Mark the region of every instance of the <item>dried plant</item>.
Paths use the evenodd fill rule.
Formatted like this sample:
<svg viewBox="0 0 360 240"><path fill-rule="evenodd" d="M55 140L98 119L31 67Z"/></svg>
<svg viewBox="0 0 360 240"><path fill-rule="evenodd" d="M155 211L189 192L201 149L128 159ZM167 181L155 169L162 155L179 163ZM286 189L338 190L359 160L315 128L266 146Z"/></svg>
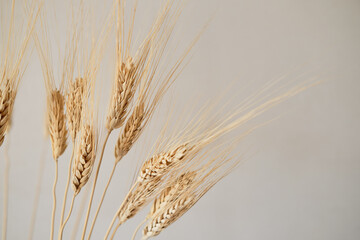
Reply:
<svg viewBox="0 0 360 240"><path fill-rule="evenodd" d="M136 66L135 66L131 57L128 57L125 62L122 62L119 67L117 77L114 83L112 98L110 102L109 112L107 118L106 127L109 132L122 126L129 104L130 104L135 92L135 84L137 79L135 77Z"/></svg>
<svg viewBox="0 0 360 240"><path fill-rule="evenodd" d="M14 102L16 93L16 89L13 89L13 88L10 81L5 81L7 82L3 85L5 86L0 89L0 146L3 144L7 131L10 126L11 119L13 107Z"/></svg>
<svg viewBox="0 0 360 240"><path fill-rule="evenodd" d="M82 133L77 156L75 160L74 169L73 167L72 187L76 196L79 193L81 189L88 181L94 164L96 153L96 133L93 126L87 125L82 127L81 133Z"/></svg>
<svg viewBox="0 0 360 240"><path fill-rule="evenodd" d="M66 104L66 113L69 130L73 143L75 142L76 136L80 129L81 116L83 103L85 97L84 95L86 87L87 89L87 84L86 79L82 78L76 78L75 81L69 81L69 83Z"/></svg>
<svg viewBox="0 0 360 240"><path fill-rule="evenodd" d="M50 240L53 240L55 233L55 215L57 208L56 188L58 180L58 161L67 149L67 137L70 136L72 143L72 153L68 163L68 175L63 198L57 239L63 239L64 231L73 211L75 201L92 177L93 182L88 191L90 193L88 203L82 202L81 209L87 209L80 239L91 239L95 224L108 189L120 161L129 153L148 126L165 95L183 70L188 55L201 34L197 36L173 63L166 58L167 53L178 49L169 49L168 45L182 11L183 1L166 0L143 38L138 42L132 42L138 1L136 0L129 18L125 13L125 0L114 0L111 13L99 32L86 28L86 4L81 0L77 9L72 7L71 30L67 32L65 47L59 57L61 63L54 65L51 44L49 36L48 20L45 12L40 13L35 2L31 6L25 1L25 10L29 17L26 35L18 50L13 52L14 0L13 0L9 34L6 43L2 43L0 73L0 148L3 143L6 135L10 128L13 109L19 83L23 74L23 66L22 62L38 16L40 20L39 29L33 35L42 68L47 100L46 115L46 131L51 141L52 154L55 164L54 182L52 187L53 203L50 236ZM121 225L152 203L150 210L141 226L147 221L142 233L145 240L158 235L187 212L218 182L230 173L239 164L241 157L233 151L242 139L260 126L248 126L249 122L269 109L313 85L313 81L305 82L287 90L274 81L239 104L226 104L217 99L201 108L194 116L184 121L180 118L167 120L149 155L139 164L131 186L115 214L104 238L109 238L113 226L112 239ZM96 78L113 26L115 30L115 49L111 49L115 54L116 61L107 111L103 119L104 137L101 143L101 128L98 124L97 93ZM119 129L118 137L114 149L114 162L102 195L94 195L106 146L111 133ZM87 231L94 196L100 197L98 206L92 220L90 230ZM70 184L73 190L71 204L67 210L68 193ZM4 218L3 239L6 239L6 222L7 208L4 208ZM73 226L80 228L81 212ZM29 240L33 237L33 223L30 228ZM182 116L193 116L188 112ZM229 134L235 132L236 136Z"/></svg>
<svg viewBox="0 0 360 240"><path fill-rule="evenodd" d="M56 162L59 157L63 154L67 146L67 132L65 115L64 108L64 97L60 90L50 90L47 102L48 121L47 123L49 131L51 142L53 157Z"/></svg>

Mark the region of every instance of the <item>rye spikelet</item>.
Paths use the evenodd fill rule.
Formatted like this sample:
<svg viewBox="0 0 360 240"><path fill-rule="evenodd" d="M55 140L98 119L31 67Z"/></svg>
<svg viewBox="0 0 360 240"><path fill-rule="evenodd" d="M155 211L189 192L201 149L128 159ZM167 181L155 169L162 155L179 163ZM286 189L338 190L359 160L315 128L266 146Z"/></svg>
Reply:
<svg viewBox="0 0 360 240"><path fill-rule="evenodd" d="M142 125L144 117L144 104L140 104L135 107L135 108L132 114L126 124L124 128L123 132L118 139L115 148L115 156L116 162L119 162L129 151L132 146L139 136L142 129L143 125Z"/></svg>
<svg viewBox="0 0 360 240"><path fill-rule="evenodd" d="M110 104L109 110L106 123L106 128L110 131L121 127L123 123L126 116L127 109L133 97L135 90L134 86L135 86L136 79L135 77L136 67L131 57L127 57L126 62L121 63L118 72L116 81L114 83L112 94L112 98Z"/></svg>
<svg viewBox="0 0 360 240"><path fill-rule="evenodd" d="M68 124L69 131L73 142L75 142L76 136L80 128L81 116L84 97L85 97L84 94L86 86L86 80L83 78L76 78L75 81L70 81L69 84L68 95L67 93L66 109Z"/></svg>
<svg viewBox="0 0 360 240"><path fill-rule="evenodd" d="M81 138L76 159L74 164L72 181L72 187L76 196L80 192L83 186L87 183L93 168L94 163L96 154L96 138L94 128L88 125L82 127L81 132Z"/></svg>
<svg viewBox="0 0 360 240"><path fill-rule="evenodd" d="M117 213L117 215L119 219L120 224L122 224L123 223L137 214L137 212L141 210L143 206L144 206L151 201L156 193L157 189L161 183L161 177L157 177L152 181L144 183L139 183L128 195L125 201L120 208Z"/></svg>
<svg viewBox="0 0 360 240"><path fill-rule="evenodd" d="M64 98L62 94L59 90L51 90L49 94L47 103L48 121L47 123L52 146L53 158L56 160L63 154L67 146L67 133L65 117L64 110Z"/></svg>
<svg viewBox="0 0 360 240"><path fill-rule="evenodd" d="M162 210L158 217L155 218L144 228L143 233L143 238L141 239L145 240L158 235L160 234L162 230L166 228L174 222L179 218L188 210L195 198L195 196L189 196L178 199L172 206L171 206Z"/></svg>
<svg viewBox="0 0 360 240"><path fill-rule="evenodd" d="M11 87L10 81L7 81L4 87L4 89L0 89L0 146L3 144L7 131L10 126L11 119L13 107L15 96L13 89Z"/></svg>
<svg viewBox="0 0 360 240"><path fill-rule="evenodd" d="M170 168L178 163L183 160L186 156L192 149L188 144L183 144L167 152L161 153L156 155L152 157L143 164L141 168L139 173L138 182L146 182L151 180L156 177L162 176L167 173Z"/></svg>
<svg viewBox="0 0 360 240"><path fill-rule="evenodd" d="M148 216L149 218L157 213L157 211L164 207L167 203L173 201L179 196L183 194L193 182L197 174L196 170L191 172L188 172L180 175L179 177L174 180L174 184L164 188L164 189L154 201L150 212Z"/></svg>

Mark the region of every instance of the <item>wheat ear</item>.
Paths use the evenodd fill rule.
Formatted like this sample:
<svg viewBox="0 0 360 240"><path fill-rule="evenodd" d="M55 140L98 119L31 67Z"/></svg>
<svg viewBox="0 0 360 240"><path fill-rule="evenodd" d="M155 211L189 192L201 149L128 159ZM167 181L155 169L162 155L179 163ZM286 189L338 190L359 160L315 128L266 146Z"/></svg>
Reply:
<svg viewBox="0 0 360 240"><path fill-rule="evenodd" d="M135 80L134 76L136 68L131 57L126 59L126 62L120 64L116 81L114 82L112 98L110 104L109 111L106 122L106 128L111 131L120 127L123 123L126 115L127 109L133 97L135 90L134 85L135 87Z"/></svg>
<svg viewBox="0 0 360 240"><path fill-rule="evenodd" d="M180 198L180 199L176 201L173 205L161 211L163 212L159 215L159 216L155 218L147 225L143 231L143 240L156 236L160 234L162 230L166 228L178 218L185 212L187 211L188 207L188 205L192 202L194 198L193 196L189 196L189 197Z"/></svg>
<svg viewBox="0 0 360 240"><path fill-rule="evenodd" d="M59 90L52 90L48 99L48 125L49 133L51 141L53 157L55 161L63 154L67 146L67 133L65 116L64 109L64 97Z"/></svg>
<svg viewBox="0 0 360 240"><path fill-rule="evenodd" d="M55 175L53 187L53 205L51 225L50 239L53 239L54 231L54 225L56 206L56 189L58 174L58 158L62 155L65 150L67 146L67 131L65 123L64 104L64 98L59 90L51 90L48 97L47 106L48 119L47 124L51 141L52 151L55 162Z"/></svg>
<svg viewBox="0 0 360 240"><path fill-rule="evenodd" d="M82 109L83 109L83 103L85 99L85 95L87 88L87 83L85 78L76 78L75 81L69 81L68 93L66 103L66 113L68 126L71 138L72 138L73 147L71 157L69 163L68 170L68 174L67 181L64 193L63 204L61 214L60 225L62 225L63 221L66 204L68 191L70 183L73 160L75 150L76 136L80 129Z"/></svg>
<svg viewBox="0 0 360 240"><path fill-rule="evenodd" d="M3 143L5 138L5 136L10 125L13 107L13 105L15 97L15 93L11 86L10 80L8 80L5 85L4 89L0 90L0 147Z"/></svg>
<svg viewBox="0 0 360 240"><path fill-rule="evenodd" d="M105 239L107 239L114 224L116 219L118 219L120 225L135 215L142 207L148 203L155 194L159 185L161 184L161 178L155 178L151 181L146 183L134 183L124 200L119 209L114 216L113 220L108 229Z"/></svg>
<svg viewBox="0 0 360 240"><path fill-rule="evenodd" d="M165 152L155 155L145 162L142 166L140 170L137 182L146 182L150 181L154 178L165 175L171 168L173 166L177 164L183 160L192 149L188 144L183 144L169 151Z"/></svg>
<svg viewBox="0 0 360 240"><path fill-rule="evenodd" d="M66 113L69 131L71 137L73 142L75 142L77 132L78 132L80 128L81 116L83 104L84 94L86 86L86 80L83 78L76 78L75 81L70 81L69 86L66 103Z"/></svg>

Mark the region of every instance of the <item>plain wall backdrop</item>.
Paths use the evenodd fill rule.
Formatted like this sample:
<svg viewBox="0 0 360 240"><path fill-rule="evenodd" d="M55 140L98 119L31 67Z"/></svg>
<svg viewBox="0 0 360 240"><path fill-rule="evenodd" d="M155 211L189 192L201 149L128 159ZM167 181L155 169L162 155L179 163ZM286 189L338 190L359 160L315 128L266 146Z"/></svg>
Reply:
<svg viewBox="0 0 360 240"><path fill-rule="evenodd" d="M360 74L360 0L195 0L186 2L183 14L179 20L171 46L186 46L208 20L213 19L192 52L192 60L167 96L177 106L184 106L195 101L200 104L231 87L229 96L236 103L279 76L290 73L288 81L303 75L323 80L323 83L304 92L281 104L259 119L260 123L277 118L252 134L244 140L251 145L251 156L239 168L209 191L188 213L161 234L157 239L199 239L216 240L221 239L266 240L339 240L360 240ZM51 192L54 165L50 151L50 143L43 140L45 97L43 78L36 51L32 45L34 50L19 90L14 113L14 121L10 136L9 154L11 158L8 239L27 239L34 192L41 154L45 145L47 155L38 216L34 239L47 239L49 235L50 216L52 201ZM121 163L110 188L92 238L101 240L115 212L129 188L136 164L135 158L142 156L143 147L156 133L155 128L147 132L137 145ZM139 0L138 16L135 27L139 33L147 28L160 7L161 0ZM59 30L57 38L59 42L66 41L63 21L68 17L69 3L60 1L45 1L49 12L55 11ZM104 63L99 75L104 87L100 109L105 112L107 108L108 92L112 75L111 54L104 56ZM95 194L100 194L113 163L113 149L117 136L117 132L110 137L100 175L99 189ZM118 232L116 239L128 239L147 212L143 212L126 223ZM62 199L68 159L71 153L69 148L60 160L60 181L58 185L58 199ZM111 6L111 1L89 1L94 6L92 14L105 17ZM76 214L69 221L64 240L69 238ZM1 176L5 161L0 161ZM153 119L164 117L161 112ZM79 196L76 208L82 203ZM0 154L2 160L4 152L2 147ZM94 207L100 197L96 195ZM133 1L128 1L128 7L132 6ZM2 200L3 183L0 190Z"/></svg>

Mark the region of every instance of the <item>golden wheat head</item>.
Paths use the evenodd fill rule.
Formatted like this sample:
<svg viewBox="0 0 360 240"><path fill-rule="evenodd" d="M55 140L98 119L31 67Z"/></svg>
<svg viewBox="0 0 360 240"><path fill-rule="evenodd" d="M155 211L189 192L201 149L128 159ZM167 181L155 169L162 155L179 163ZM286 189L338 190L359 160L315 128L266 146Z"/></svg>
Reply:
<svg viewBox="0 0 360 240"><path fill-rule="evenodd" d="M70 81L69 86L66 103L66 112L69 131L73 142L75 141L78 130L79 132L80 126L82 109L86 84L86 80L83 78L76 78L75 81Z"/></svg>
<svg viewBox="0 0 360 240"><path fill-rule="evenodd" d="M5 85L4 89L0 89L0 146L3 144L7 131L10 126L11 119L13 107L14 99L15 99L15 95L14 91L11 86L10 81L7 81Z"/></svg>
<svg viewBox="0 0 360 240"><path fill-rule="evenodd" d="M80 144L74 166L73 171L72 183L72 187L76 195L79 193L82 188L88 181L93 168L96 154L96 139L94 128L88 125L81 128L81 137Z"/></svg>
<svg viewBox="0 0 360 240"><path fill-rule="evenodd" d="M64 152L67 146L67 132L65 116L64 109L64 97L59 90L51 90L48 97L47 106L48 119L47 126L48 124L49 133L51 141L53 156L56 161Z"/></svg>
<svg viewBox="0 0 360 240"><path fill-rule="evenodd" d="M136 69L136 67L131 57L129 57L125 63L121 63L118 72L117 77L114 83L113 88L112 98L111 100L106 122L106 128L111 131L120 127L123 123L126 116L127 109L133 97L135 90L134 88L136 80L134 76Z"/></svg>

